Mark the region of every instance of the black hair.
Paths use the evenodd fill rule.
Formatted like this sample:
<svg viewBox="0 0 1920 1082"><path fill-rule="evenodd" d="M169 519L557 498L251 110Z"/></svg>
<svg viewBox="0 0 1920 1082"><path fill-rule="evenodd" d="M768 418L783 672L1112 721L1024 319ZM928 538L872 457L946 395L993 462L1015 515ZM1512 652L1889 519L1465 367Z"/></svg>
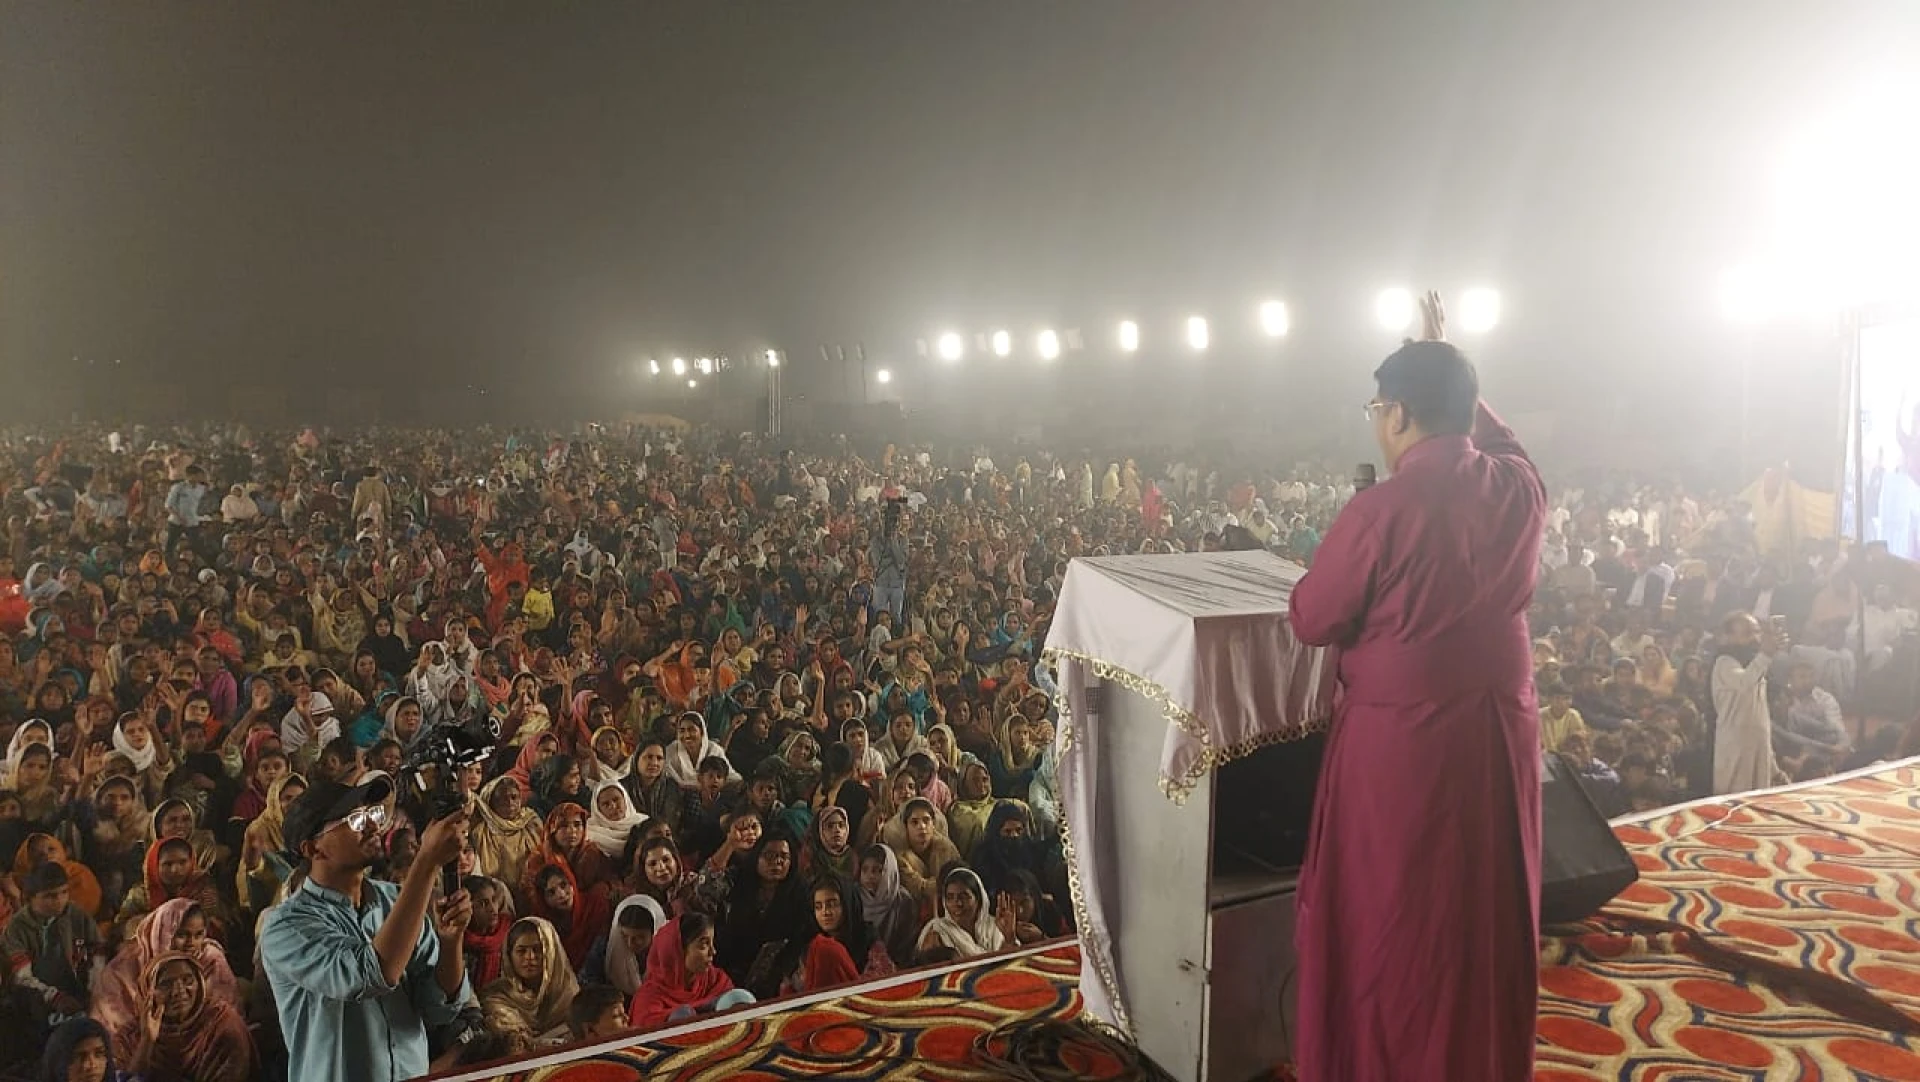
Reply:
<svg viewBox="0 0 1920 1082"><path fill-rule="evenodd" d="M1408 418L1429 435L1461 435L1471 433L1479 399L1477 373L1471 362L1451 343L1433 341L1408 342L1386 358L1374 372L1380 401L1400 403Z"/></svg>
<svg viewBox="0 0 1920 1082"><path fill-rule="evenodd" d="M706 757L698 765L696 774L717 774L724 778L732 772L729 764L725 758L721 756L715 755Z"/></svg>
<svg viewBox="0 0 1920 1082"><path fill-rule="evenodd" d="M654 924L653 914L643 905L635 905L624 908L620 912L618 923L620 927L636 930L645 930L658 931Z"/></svg>
<svg viewBox="0 0 1920 1082"><path fill-rule="evenodd" d="M569 1008L569 1027L574 1037L583 1037L588 1026L612 1007L625 1003L625 997L620 990L609 985L591 984L580 989Z"/></svg>
<svg viewBox="0 0 1920 1082"><path fill-rule="evenodd" d="M697 939L714 928L713 920L705 914L694 910L690 910L678 918L681 943L684 951L685 944Z"/></svg>
<svg viewBox="0 0 1920 1082"><path fill-rule="evenodd" d="M851 750L844 742L835 742L827 747L822 754L822 764L825 775L831 778L837 778L851 774L854 768L854 762Z"/></svg>
<svg viewBox="0 0 1920 1082"><path fill-rule="evenodd" d="M572 885L570 878L558 865L547 865L536 878L536 889L543 897L552 878L557 878L567 881Z"/></svg>

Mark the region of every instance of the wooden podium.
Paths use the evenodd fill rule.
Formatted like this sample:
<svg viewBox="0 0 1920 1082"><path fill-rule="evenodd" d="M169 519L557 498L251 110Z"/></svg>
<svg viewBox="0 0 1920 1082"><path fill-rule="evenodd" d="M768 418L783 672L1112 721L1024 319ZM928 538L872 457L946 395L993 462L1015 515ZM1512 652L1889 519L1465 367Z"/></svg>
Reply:
<svg viewBox="0 0 1920 1082"><path fill-rule="evenodd" d="M1147 1055L1181 1082L1246 1082L1288 1058L1293 964L1294 886L1309 819L1324 724L1332 711L1332 661L1323 651L1299 646L1286 625L1286 598L1304 570L1263 552L1081 559L1071 563L1046 648L1064 692L1058 769L1075 907L1083 945L1082 993L1090 1014L1130 1035Z"/></svg>

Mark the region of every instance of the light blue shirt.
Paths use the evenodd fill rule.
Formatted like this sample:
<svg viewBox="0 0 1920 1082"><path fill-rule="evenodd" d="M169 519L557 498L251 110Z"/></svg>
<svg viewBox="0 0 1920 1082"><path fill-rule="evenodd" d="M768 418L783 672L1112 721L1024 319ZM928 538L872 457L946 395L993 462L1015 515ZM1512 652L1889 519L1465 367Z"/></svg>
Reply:
<svg viewBox="0 0 1920 1082"><path fill-rule="evenodd" d="M374 935L394 906L400 889L394 884L368 879L361 885L362 903L357 910L346 896L308 881L284 902L268 911L261 932L260 949L289 1053L289 1082L398 1082L427 1074L430 1059L427 1029L452 1022L473 993L464 979L458 996L449 1001L434 976L439 944L426 920L398 988L385 982L373 944Z"/></svg>

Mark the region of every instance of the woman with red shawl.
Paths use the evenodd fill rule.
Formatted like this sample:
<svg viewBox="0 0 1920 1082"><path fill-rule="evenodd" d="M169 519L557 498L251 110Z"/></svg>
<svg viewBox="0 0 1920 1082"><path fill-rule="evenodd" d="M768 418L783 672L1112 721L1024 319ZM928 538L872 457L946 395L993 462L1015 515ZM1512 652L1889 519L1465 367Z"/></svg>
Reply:
<svg viewBox="0 0 1920 1082"><path fill-rule="evenodd" d="M57 863L67 872L71 903L91 917L101 918L104 897L98 879L87 865L70 859L65 845L52 835L41 833L28 834L16 854L13 870L15 882L24 883L28 872L40 863Z"/></svg>
<svg viewBox="0 0 1920 1082"><path fill-rule="evenodd" d="M531 907L534 914L551 924L565 949L569 964L576 973L583 968L595 942L611 922L611 911L605 890L582 890L564 862L547 865L534 879L531 892Z"/></svg>
<svg viewBox="0 0 1920 1082"><path fill-rule="evenodd" d="M120 920L123 928L130 931L143 918L168 901L184 898L198 905L207 922L208 934L220 942L225 942L228 925L225 906L210 876L197 865L191 843L182 838L165 838L149 848L144 864L144 881L130 890L121 907Z"/></svg>
<svg viewBox="0 0 1920 1082"><path fill-rule="evenodd" d="M172 952L192 957L200 967L208 996L240 1008L240 993L221 944L208 935L205 917L190 900L172 899L150 913L93 984L90 1014L109 1032L114 1057L121 1062L129 1062L137 1049L141 1033L143 994L142 977L155 959Z"/></svg>
<svg viewBox="0 0 1920 1082"><path fill-rule="evenodd" d="M711 919L695 911L669 922L656 933L649 953L645 977L632 1002L629 1018L631 1025L643 1029L657 1028L702 1013L725 1010L740 1004L754 1002L752 995L735 989L728 975L715 964L714 931Z"/></svg>
<svg viewBox="0 0 1920 1082"><path fill-rule="evenodd" d="M545 836L541 845L528 858L522 886L529 898L534 898L534 880L547 866L558 865L565 867L574 883L587 892L599 894L604 899L623 871L589 840L587 828L588 812L583 806L563 802L550 812L545 822ZM548 916L536 907L533 915Z"/></svg>
<svg viewBox="0 0 1920 1082"><path fill-rule="evenodd" d="M139 1037L134 1054L127 1059L129 1069L150 1082L247 1082L253 1077L257 1058L252 1036L238 1011L230 1004L208 993L206 980L194 955L168 952L151 961L141 982L144 994Z"/></svg>

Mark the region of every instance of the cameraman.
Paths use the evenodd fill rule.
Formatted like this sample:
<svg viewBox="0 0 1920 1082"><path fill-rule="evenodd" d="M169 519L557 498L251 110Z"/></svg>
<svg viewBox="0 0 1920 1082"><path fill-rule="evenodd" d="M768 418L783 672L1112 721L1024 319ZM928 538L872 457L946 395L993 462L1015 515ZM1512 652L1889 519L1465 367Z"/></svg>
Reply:
<svg viewBox="0 0 1920 1082"><path fill-rule="evenodd" d="M468 827L464 811L430 824L420 840L418 853L401 886L367 879L367 872L381 856L392 785L382 778L351 788L333 783L314 784L287 812L284 824L286 845L309 864L306 879L285 902L269 910L261 930L260 951L274 997L289 1056L289 1081L353 1079L357 1082L393 1082L423 1075L430 1069L427 1028L452 1022L472 995L463 965L463 936L472 906L464 890L436 903L432 922L426 918L440 868L455 859Z"/></svg>
<svg viewBox="0 0 1920 1082"><path fill-rule="evenodd" d="M909 558L908 546L899 528L907 503L905 496L889 497L883 505L881 532L870 545L868 556L874 575L874 589L870 607L872 613L891 611L896 626L903 626L906 580Z"/></svg>

